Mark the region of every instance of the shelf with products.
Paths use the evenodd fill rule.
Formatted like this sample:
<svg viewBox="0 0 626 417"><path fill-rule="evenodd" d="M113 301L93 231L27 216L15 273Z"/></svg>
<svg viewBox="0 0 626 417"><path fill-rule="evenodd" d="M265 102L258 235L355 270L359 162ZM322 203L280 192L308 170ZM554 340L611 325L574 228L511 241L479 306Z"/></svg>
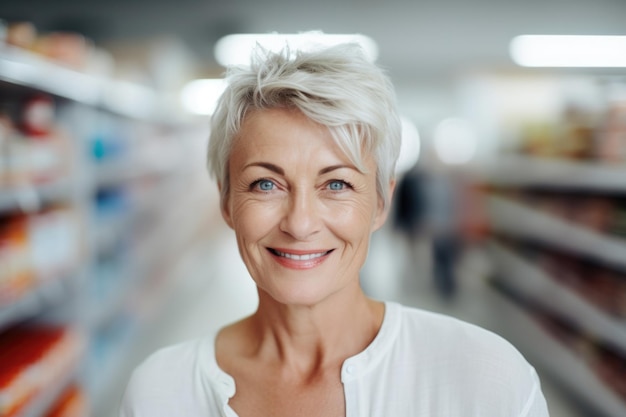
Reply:
<svg viewBox="0 0 626 417"><path fill-rule="evenodd" d="M586 255L613 266L626 269L626 239L606 235L545 213L509 199L491 195L487 200L487 209L490 217L491 227L496 231L513 235L555 246L572 252Z"/></svg>
<svg viewBox="0 0 626 417"><path fill-rule="evenodd" d="M80 185L73 177L74 159L76 155L73 145L73 138L61 126L55 116L56 106L55 100L49 95L31 91L23 91L17 94L9 94L0 101L0 213L15 211L30 212L39 210L43 204L57 202L72 202Z"/></svg>
<svg viewBox="0 0 626 417"><path fill-rule="evenodd" d="M138 119L158 121L160 117L167 117L162 104L154 91L141 85L120 80L116 80L102 76L88 74L66 66L45 57L14 46L4 44L0 46L0 80L6 83L23 86L67 99L92 107L97 107L110 112Z"/></svg>
<svg viewBox="0 0 626 417"><path fill-rule="evenodd" d="M624 358L620 359L587 335L578 331L559 317L548 314L534 303L531 298L525 298L501 283L496 276L492 284L487 290L487 301L489 308L499 313L492 316L490 327L507 338L537 367L545 374L556 380L566 388L576 402L582 402L581 406L589 407L593 415L610 417L626 415L626 392L623 381Z"/></svg>
<svg viewBox="0 0 626 417"><path fill-rule="evenodd" d="M494 261L495 268L500 271L499 280L517 293L532 300L546 310L574 324L579 328L621 351L626 359L626 303L626 277L620 274L610 282L606 274L597 278L589 269L578 272L586 276L571 278L577 272L573 269L567 270L562 258L551 258L540 249L534 248L535 256L524 258L520 253L525 249L493 241L488 245L490 256ZM568 275L559 279L541 267L540 261L555 270L554 274ZM567 279L584 281L580 283L568 283Z"/></svg>
<svg viewBox="0 0 626 417"><path fill-rule="evenodd" d="M613 374L607 368L620 369L615 363L626 363L626 339L624 309L626 298L626 242L617 216L622 198L621 192L601 193L595 188L589 191L576 187L567 188L538 186L504 188L488 197L487 204L492 230L499 243L489 245L489 254L497 273L497 283L519 298L527 301L523 307L532 315L539 315L542 325L557 331L536 333L532 337L542 338L549 347L540 352L532 346L526 348L533 352L531 360L542 365L552 372L561 385L568 387L600 413L607 416L622 415L626 409L626 389L614 381L626 376ZM520 330L518 318L501 332L521 347L535 343L515 338ZM579 382L571 383L573 375L565 367L580 367ZM563 337L561 322L576 330L573 336ZM591 359L576 349L587 343L592 349ZM568 357L572 363L559 365L559 358L574 350ZM498 305L498 313L502 312L503 305ZM607 205L607 198L614 199Z"/></svg>
<svg viewBox="0 0 626 417"><path fill-rule="evenodd" d="M191 230L198 229L198 224L203 217L197 214L204 212L207 204L202 194L198 195L185 193L185 186L192 184L186 174L165 180L153 180L135 184L129 189L112 189L99 191L102 195L99 214L94 220L95 230L105 229L109 233L103 238L101 234L96 250L93 277L90 284L92 293L91 310L88 316L88 322L98 324L114 315L124 304L136 299L134 295L138 289L142 287L154 272L153 266L161 260L166 259L169 252L174 251L184 243ZM177 201L177 205L164 209L166 201Z"/></svg>
<svg viewBox="0 0 626 417"><path fill-rule="evenodd" d="M77 376L79 367L85 352L85 337L77 329L55 325L32 325L14 327L0 334L0 348L3 360L0 387L0 409L3 416L12 417L34 417L43 415L56 401L61 394Z"/></svg>
<svg viewBox="0 0 626 417"><path fill-rule="evenodd" d="M86 402L91 409L93 400L89 382L97 380L98 391L106 390L112 378L98 378L105 368L112 375L124 366L128 349L149 320L134 305L147 304L144 295L153 291L159 280L172 280L167 262L174 262L170 255L181 253L193 233L202 229L201 222L208 212L206 204L201 206L192 197L204 192L194 180L194 163L203 166L198 147L206 136L205 123L188 119L169 107L170 96L162 95L144 86L93 74L10 45L0 45L0 182L0 298L10 295L10 302L0 303L0 338L13 326L33 320L46 322L59 314L66 325L79 327L84 334L86 363L78 364L79 388L84 388ZM34 403L19 416L44 416L51 404L60 395L63 383L42 390L41 395L51 400ZM7 221L23 224L19 233L12 230L7 240L1 231ZM53 228L51 217L62 218L61 213L72 213L72 221ZM32 233L34 223L47 227L48 233ZM0 356L0 368L6 360Z"/></svg>
<svg viewBox="0 0 626 417"><path fill-rule="evenodd" d="M626 362L626 155L626 85L624 78L610 76L528 74L524 76L500 77L492 83L483 82L486 102L490 102L494 118L482 121L485 135L497 137L491 157L474 167L474 175L486 191L485 206L492 235L487 252L495 271L493 283L500 291L497 309L502 333L524 351L529 352L531 361L551 371L560 384L571 388L576 397L591 405L593 415L626 415L626 388L621 381L626 380L626 374L618 374ZM526 99L517 99L511 91L525 91Z"/></svg>
<svg viewBox="0 0 626 417"><path fill-rule="evenodd" d="M57 303L65 296L70 293L77 280L80 252L80 242L79 221L75 212L71 206L50 206L39 212L28 214L16 214L0 217L0 294L0 329L18 321L37 314L44 309Z"/></svg>
<svg viewBox="0 0 626 417"><path fill-rule="evenodd" d="M87 372L96 375L90 379L89 388L90 396L96 407L105 407L116 381L120 381L120 375L128 371L128 365L134 359L127 356L127 352L133 352L137 345L154 324L153 319L158 309L165 301L173 284L170 277L185 258L186 249L195 244L203 235L204 225L207 221L206 217L184 216L190 213L203 211L206 201L198 195L188 195L180 200L181 204L169 214L163 217L158 229L149 232L151 237L167 236L167 240L159 239L143 239L135 251L137 259L136 272L125 293L120 293L120 308L116 312L111 311L107 319L100 322L94 338L94 348L89 359Z"/></svg>
<svg viewBox="0 0 626 417"><path fill-rule="evenodd" d="M595 192L626 192L626 165L618 164L610 164L599 161L590 161L528 156L524 155L503 155L492 161L486 162L476 169L475 174L493 186L508 187L538 187L561 190L566 189L578 190L583 189Z"/></svg>
<svg viewBox="0 0 626 417"><path fill-rule="evenodd" d="M73 180L66 178L53 180L42 184L25 183L20 185L4 186L0 187L0 214L18 211L27 212L36 210L43 205L52 202L68 202L71 198L72 190L75 186Z"/></svg>
<svg viewBox="0 0 626 417"><path fill-rule="evenodd" d="M181 140L176 140L172 138L180 135L180 131L162 126L150 125L140 121L131 121L118 117L107 116L102 118L100 127L92 134L91 151L94 162L94 187L112 187L117 185L140 180L147 177L163 177L181 170L184 166L183 158L185 145Z"/></svg>
<svg viewBox="0 0 626 417"><path fill-rule="evenodd" d="M58 304L68 297L72 290L76 276L69 274L41 283L10 303L0 306L0 332L13 324L33 317L40 313L46 309Z"/></svg>
<svg viewBox="0 0 626 417"><path fill-rule="evenodd" d="M90 415L89 408L89 402L83 389L76 383L70 383L64 391L62 391L56 402L52 404L52 407L48 408L44 417L84 417ZM41 412L36 415L43 415Z"/></svg>

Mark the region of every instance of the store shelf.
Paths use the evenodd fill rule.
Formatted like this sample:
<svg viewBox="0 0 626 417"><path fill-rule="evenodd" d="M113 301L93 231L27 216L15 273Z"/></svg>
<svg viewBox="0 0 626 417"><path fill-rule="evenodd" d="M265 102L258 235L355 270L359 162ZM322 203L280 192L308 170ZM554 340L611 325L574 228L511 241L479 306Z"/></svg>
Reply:
<svg viewBox="0 0 626 417"><path fill-rule="evenodd" d="M489 197L487 201L487 207L491 220L491 226L496 231L529 239L590 257L611 266L626 270L626 240L604 235L543 213L510 200L498 197Z"/></svg>
<svg viewBox="0 0 626 417"><path fill-rule="evenodd" d="M52 327L46 327L30 326L14 329L8 338L4 338L2 344L4 359L10 361L3 366L2 408L1 416L9 415L13 417L43 417L60 397L68 386L78 378L86 350L86 337L78 328L53 325ZM7 408L10 414L6 414Z"/></svg>
<svg viewBox="0 0 626 417"><path fill-rule="evenodd" d="M5 306L0 306L0 332L13 324L33 317L47 308L61 302L71 291L72 282L76 279L71 273L62 277L49 279L37 286L15 301Z"/></svg>
<svg viewBox="0 0 626 417"><path fill-rule="evenodd" d="M106 396L106 392L110 389L112 383L117 380L116 375L125 368L128 352L132 351L134 345L141 336L141 329L137 328L138 324L134 322L127 322L125 328L120 330L116 336L115 342L106 346L106 351L97 352L97 357L90 358L87 365L87 371L91 374L87 383L87 388L92 404L97 408Z"/></svg>
<svg viewBox="0 0 626 417"><path fill-rule="evenodd" d="M108 320L124 309L128 301L131 300L136 293L136 289L139 284L139 279L131 274L127 274L122 277L116 277L117 281L115 287L106 296L101 299L92 301L90 310L86 314L86 321L89 328L95 328Z"/></svg>
<svg viewBox="0 0 626 417"><path fill-rule="evenodd" d="M626 416L626 403L615 393L605 385L579 357L547 333L520 307L494 289L488 289L488 300L489 308L498 312L497 317L493 317L493 330L502 335L516 346L527 358L533 364L559 381L577 398L589 404L603 416L609 417Z"/></svg>
<svg viewBox="0 0 626 417"><path fill-rule="evenodd" d="M138 358L129 357L129 353L135 351L146 333L154 326L159 326L154 321L154 316L169 294L172 282L176 278L172 274L184 260L186 248L193 243L199 228L206 219L189 219L175 228L176 216L171 215L166 221L168 225L160 232L169 231L174 235L168 235L169 240L175 241L174 250L170 247L166 247L163 242L154 247L154 242L146 242L143 251L144 262L151 256L158 256L161 261L165 261L158 270L150 270L144 266L158 264L154 260L144 265L143 275L137 274L136 278L141 278L150 281L150 285L144 287L137 279L130 283L126 293L119 300L122 307L125 300L133 300L132 306L128 304L132 312L133 321L128 323L129 327L116 341L114 346L109 346L106 357L102 363L92 362L91 367L95 366L96 378L92 378L89 387L90 395L96 409L103 407L104 402L111 400L109 396L114 383L119 382L121 376L128 371L130 361L134 361ZM125 310L121 308L118 312Z"/></svg>
<svg viewBox="0 0 626 417"><path fill-rule="evenodd" d="M168 117L156 95L151 89L137 84L95 76L79 72L63 66L35 54L7 45L1 45L0 50L0 80L12 84L34 89L84 104L88 106L97 107L123 116L163 123L168 121Z"/></svg>
<svg viewBox="0 0 626 417"><path fill-rule="evenodd" d="M591 304L569 289L559 284L540 268L499 244L490 241L488 248L490 256L499 272L498 281L506 282L506 286L512 288L518 293L533 300L547 310L567 320L591 335L604 341L620 350L626 355L626 321L612 317Z"/></svg>
<svg viewBox="0 0 626 417"><path fill-rule="evenodd" d="M206 218L206 210L199 205L201 185L194 182L194 165L188 162L198 146L198 131L206 127L188 123L197 120L180 113L172 98L140 85L79 72L38 55L3 44L0 48L0 88L16 105L16 112L22 111L19 102L24 95L39 94L52 98L56 104L53 125L71 134L67 145L77 148L64 161L68 178L47 183L0 187L0 216L16 214L25 223L47 213L47 203L64 203L61 208L75 216L70 226L76 228L81 238L75 274L60 278L53 277L15 301L0 307L0 333L33 318L35 322L60 319L67 327L80 327L85 333L86 343L94 349L95 369L86 369L86 363L76 364L77 369L41 390L41 395L18 417L41 417L68 384L78 376L82 385L94 381L95 391L88 401L97 403L127 364L129 350L142 334L142 328L150 325L150 307L158 308L169 292L160 290L172 278L170 270ZM57 314L64 303L85 308L80 315ZM50 248L60 247L58 240L50 238ZM43 249L51 257L61 255Z"/></svg>
<svg viewBox="0 0 626 417"><path fill-rule="evenodd" d="M492 162L486 162L477 168L477 173L483 183L499 186L530 187L541 187L548 188L585 190L607 192L626 192L626 166L620 165L613 165L597 162L582 162L560 159L537 158L511 155L509 156L500 156Z"/></svg>
<svg viewBox="0 0 626 417"><path fill-rule="evenodd" d="M118 160L101 163L96 166L96 187L102 187L113 186L141 178L156 175L164 175L173 173L179 166L174 158L164 158L162 159L156 159L152 161L140 161Z"/></svg>
<svg viewBox="0 0 626 417"><path fill-rule="evenodd" d="M134 258L140 275L145 275L150 273L147 267L149 265L156 265L161 257L165 254L170 253L172 248L180 247L192 233L196 230L203 220L202 218L194 218L192 213L202 213L201 207L204 207L205 199L202 195L196 195L190 194L179 199L180 201L176 206L158 221L158 225L143 236L142 236L134 254ZM170 198L166 201L173 201ZM160 238L166 236L166 239Z"/></svg>
<svg viewBox="0 0 626 417"><path fill-rule="evenodd" d="M8 186L0 187L0 213L15 211L23 211L27 212L37 210L43 202L65 201L71 198L74 185L73 181L66 179L61 179L49 183L35 184L24 184L17 186Z"/></svg>
<svg viewBox="0 0 626 417"><path fill-rule="evenodd" d="M51 408L71 383L78 377L79 371L79 363L78 359L70 370L53 384L49 385L46 390L42 392L29 404L22 410L13 417L43 417Z"/></svg>

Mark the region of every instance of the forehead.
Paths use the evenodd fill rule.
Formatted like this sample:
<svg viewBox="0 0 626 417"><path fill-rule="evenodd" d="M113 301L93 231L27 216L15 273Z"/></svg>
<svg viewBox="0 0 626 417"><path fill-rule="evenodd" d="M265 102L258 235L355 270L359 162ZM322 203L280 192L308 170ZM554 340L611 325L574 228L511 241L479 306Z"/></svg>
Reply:
<svg viewBox="0 0 626 417"><path fill-rule="evenodd" d="M238 138L249 136L268 135L280 136L281 132L288 130L295 130L308 131L312 134L316 134L321 136L330 135L329 129L325 126L309 118L297 108L271 108L267 109L255 109L248 112L242 123Z"/></svg>
<svg viewBox="0 0 626 417"><path fill-rule="evenodd" d="M287 145L289 149L295 149L299 146L315 144L330 148L343 159L347 159L362 170L367 171L368 162L375 159L370 149L366 149L365 144L352 136L358 133L346 126L332 129L325 125L308 118L299 108L286 107L282 108L256 109L249 111L244 119L231 149L231 157L236 153L245 149L249 150L266 145L273 144L282 146Z"/></svg>
<svg viewBox="0 0 626 417"><path fill-rule="evenodd" d="M310 152L324 150L338 154L337 156L345 157L345 153L341 152L330 131L327 127L310 119L297 109L279 108L273 109L255 110L247 115L233 144L231 158L241 153L253 155L264 152L268 149L272 152L278 152L283 155L292 152Z"/></svg>

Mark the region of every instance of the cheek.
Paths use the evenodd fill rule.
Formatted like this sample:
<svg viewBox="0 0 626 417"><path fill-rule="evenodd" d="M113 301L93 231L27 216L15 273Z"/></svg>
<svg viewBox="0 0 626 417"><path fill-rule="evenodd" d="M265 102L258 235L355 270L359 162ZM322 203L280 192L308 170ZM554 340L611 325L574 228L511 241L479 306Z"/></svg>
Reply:
<svg viewBox="0 0 626 417"><path fill-rule="evenodd" d="M233 228L238 236L245 241L254 240L264 235L275 225L278 211L277 207L273 204L260 203L255 201L243 200L238 201L234 200L232 207L232 217Z"/></svg>
<svg viewBox="0 0 626 417"><path fill-rule="evenodd" d="M375 225L376 213L376 205L371 202L367 199L359 199L332 209L328 213L327 218L333 229L349 238L356 238L364 236L368 237L373 230Z"/></svg>

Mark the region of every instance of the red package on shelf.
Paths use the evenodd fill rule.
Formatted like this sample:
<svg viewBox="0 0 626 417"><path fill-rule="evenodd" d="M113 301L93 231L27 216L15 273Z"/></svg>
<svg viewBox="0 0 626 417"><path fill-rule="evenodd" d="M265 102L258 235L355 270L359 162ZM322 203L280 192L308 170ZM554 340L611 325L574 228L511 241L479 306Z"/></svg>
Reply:
<svg viewBox="0 0 626 417"><path fill-rule="evenodd" d="M50 326L30 326L10 329L0 335L0 416L7 417L16 415L38 398L43 391L56 385L71 373L79 357L82 346L81 339L77 333L62 327Z"/></svg>

